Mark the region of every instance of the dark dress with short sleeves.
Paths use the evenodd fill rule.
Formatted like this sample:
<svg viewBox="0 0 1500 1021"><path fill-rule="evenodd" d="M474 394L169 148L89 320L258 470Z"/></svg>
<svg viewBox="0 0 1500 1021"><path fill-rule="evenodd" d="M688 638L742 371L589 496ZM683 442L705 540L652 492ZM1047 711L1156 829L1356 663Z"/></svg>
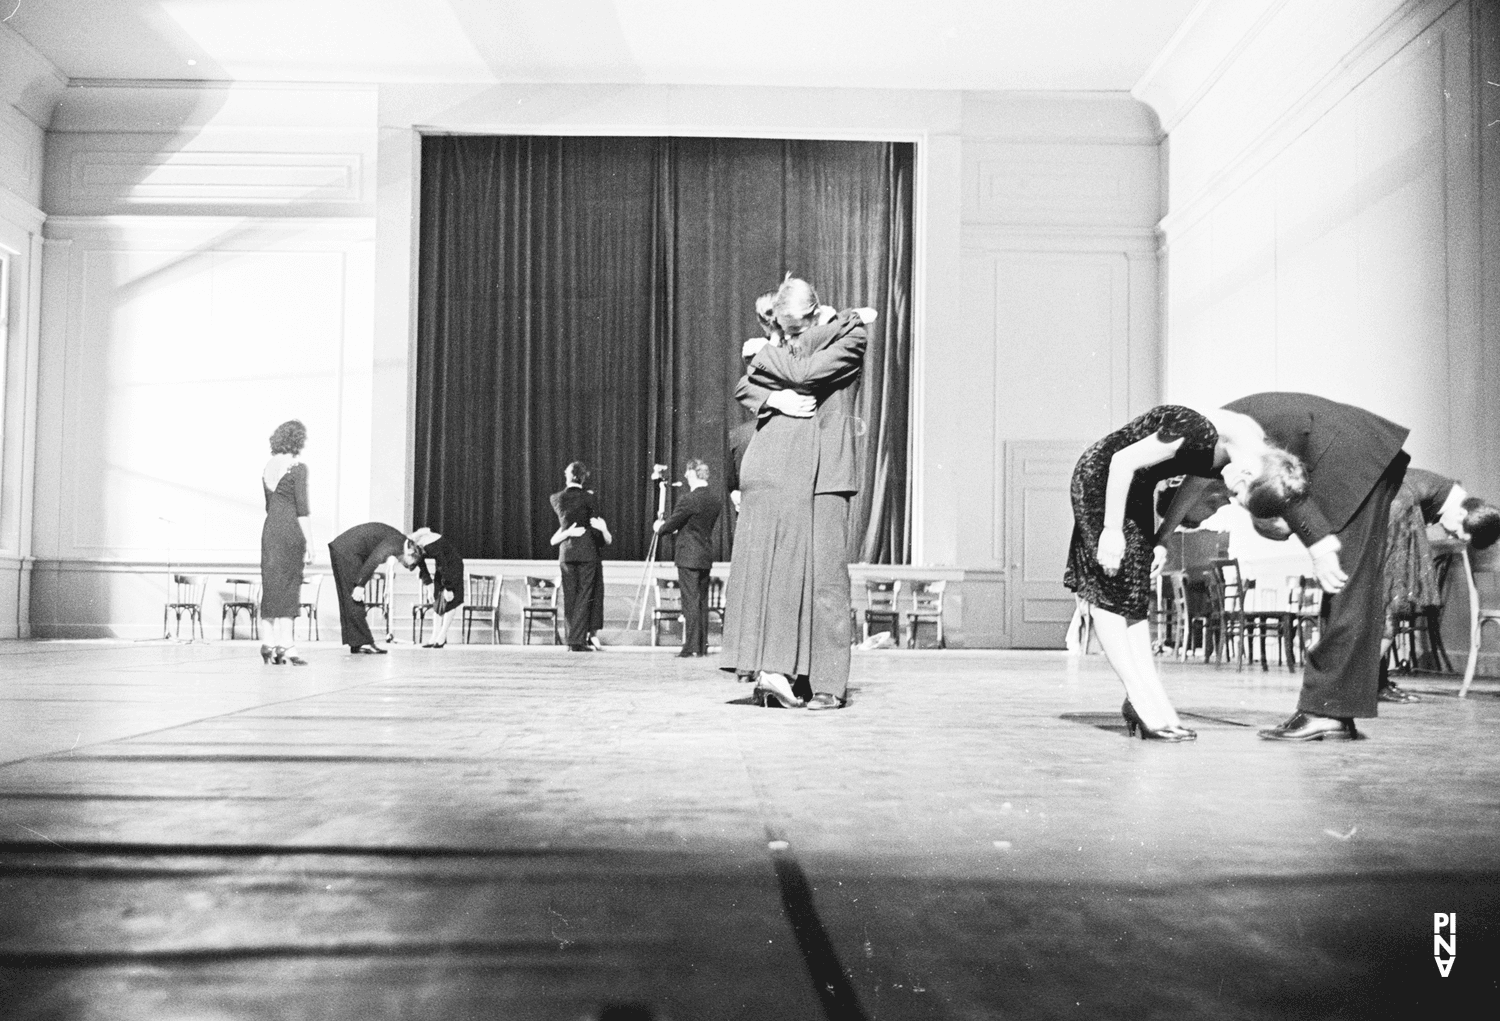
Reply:
<svg viewBox="0 0 1500 1021"><path fill-rule="evenodd" d="M1157 483L1180 474L1213 477L1217 432L1209 419L1183 406L1164 405L1155 407L1089 447L1080 458L1073 473L1070 492L1075 521L1063 583L1090 604L1135 621L1147 618L1151 592L1150 573L1155 536L1154 493ZM1180 438L1184 441L1172 458L1137 471L1129 490L1123 525L1125 548L1119 571L1112 577L1106 574L1097 559L1098 542L1103 529L1107 486L1113 454L1154 434L1166 443Z"/></svg>
<svg viewBox="0 0 1500 1021"><path fill-rule="evenodd" d="M297 518L309 515L307 466L299 462L292 464L282 476L273 491L263 485L266 513L262 534L261 576L262 582L261 617L268 619L298 617L306 540Z"/></svg>

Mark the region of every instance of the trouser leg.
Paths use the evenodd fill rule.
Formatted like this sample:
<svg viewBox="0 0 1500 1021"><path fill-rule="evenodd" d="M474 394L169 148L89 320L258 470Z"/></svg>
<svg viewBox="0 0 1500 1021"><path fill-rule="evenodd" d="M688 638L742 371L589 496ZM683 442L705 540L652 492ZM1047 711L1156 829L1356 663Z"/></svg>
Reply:
<svg viewBox="0 0 1500 1021"><path fill-rule="evenodd" d="M341 635L343 643L351 649L374 644L374 639L368 627L365 604L353 600L352 593L360 564L356 558L348 557L330 543L330 562L337 592L340 613Z"/></svg>
<svg viewBox="0 0 1500 1021"><path fill-rule="evenodd" d="M684 651L695 654L707 654L706 631L708 583L708 570L678 566L678 573L681 595L682 610L685 621Z"/></svg>
<svg viewBox="0 0 1500 1021"><path fill-rule="evenodd" d="M1341 592L1326 597L1327 615L1319 641L1307 655L1298 710L1336 718L1365 718L1377 716L1380 652L1384 621L1384 576L1390 502L1399 490L1409 459L1404 451L1389 467L1354 516L1338 534L1341 545L1339 560L1349 579Z"/></svg>
<svg viewBox="0 0 1500 1021"><path fill-rule="evenodd" d="M830 694L841 699L845 697L850 669L850 617L851 603L847 553L850 498L848 494L815 494L813 501L812 555L813 608L811 634L810 682L813 692Z"/></svg>

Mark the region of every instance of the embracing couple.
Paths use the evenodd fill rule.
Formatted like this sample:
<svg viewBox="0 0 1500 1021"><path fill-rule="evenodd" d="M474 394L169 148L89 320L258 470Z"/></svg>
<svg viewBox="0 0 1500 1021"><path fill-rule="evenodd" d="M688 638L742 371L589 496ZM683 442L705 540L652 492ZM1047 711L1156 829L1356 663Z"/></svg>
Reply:
<svg viewBox="0 0 1500 1021"><path fill-rule="evenodd" d="M825 710L844 707L850 663L850 587L847 553L850 503L859 486L857 392L867 344L865 326L876 318L871 308L838 312L820 304L814 288L804 280L789 276L774 294L761 297L756 306L767 336L746 342L747 371L736 387L735 398L756 415L756 429L740 466L740 513L726 598L726 615L720 667L756 679L755 700L761 706Z"/></svg>

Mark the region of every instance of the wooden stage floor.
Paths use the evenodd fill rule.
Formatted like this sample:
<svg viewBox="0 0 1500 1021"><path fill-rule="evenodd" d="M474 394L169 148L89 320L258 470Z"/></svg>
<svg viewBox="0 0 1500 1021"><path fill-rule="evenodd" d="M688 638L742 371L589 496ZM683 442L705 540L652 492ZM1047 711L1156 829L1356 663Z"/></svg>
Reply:
<svg viewBox="0 0 1500 1021"><path fill-rule="evenodd" d="M1384 706L1359 743L1262 743L1253 732L1290 714L1298 682L1292 673L1166 663L1168 689L1201 738L1181 747L1127 740L1118 712L1123 693L1100 656L969 651L856 652L852 706L834 714L753 708L746 690L707 661L636 648L583 656L543 647L396 648L388 657L351 657L334 644L308 648L309 668L263 667L252 643L6 642L0 655L0 1018L147 1021L462 1019L650 1019L1333 1018L1493 1016L1500 976L1500 697L1490 681L1460 702L1455 678L1415 678L1421 704ZM1458 915L1458 956L1447 979L1434 964L1433 915Z"/></svg>

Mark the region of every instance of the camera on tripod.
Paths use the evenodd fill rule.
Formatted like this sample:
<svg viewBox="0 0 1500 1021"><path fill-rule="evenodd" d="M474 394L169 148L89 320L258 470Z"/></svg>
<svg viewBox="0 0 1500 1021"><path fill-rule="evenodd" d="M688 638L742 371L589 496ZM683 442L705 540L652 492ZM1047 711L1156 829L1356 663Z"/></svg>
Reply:
<svg viewBox="0 0 1500 1021"><path fill-rule="evenodd" d="M659 464L654 464L651 473L650 480L654 482L664 482L670 480L669 469L667 465Z"/></svg>

